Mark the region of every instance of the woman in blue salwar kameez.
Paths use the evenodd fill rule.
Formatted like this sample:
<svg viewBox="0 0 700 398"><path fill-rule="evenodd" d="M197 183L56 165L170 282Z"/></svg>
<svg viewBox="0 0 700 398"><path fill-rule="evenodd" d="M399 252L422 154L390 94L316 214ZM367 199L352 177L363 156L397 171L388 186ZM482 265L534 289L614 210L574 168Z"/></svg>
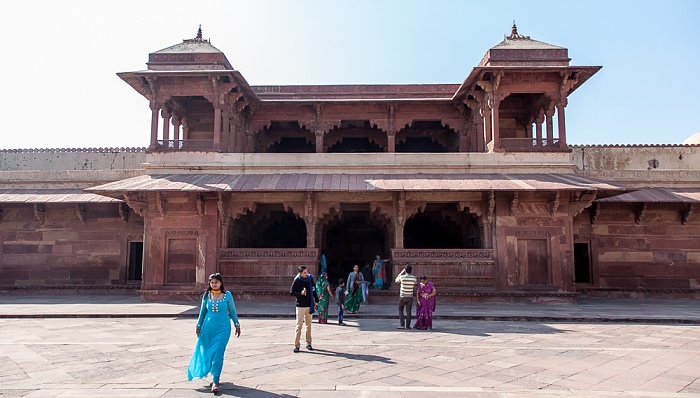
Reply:
<svg viewBox="0 0 700 398"><path fill-rule="evenodd" d="M202 302L196 328L197 342L188 367L187 375L189 380L206 377L211 372L213 379L211 387L212 392L218 392L220 379L226 347L231 335L231 320L234 324L236 337L240 337L241 330L234 301L231 292L225 290L222 278L218 272L209 277L209 287L202 297Z"/></svg>

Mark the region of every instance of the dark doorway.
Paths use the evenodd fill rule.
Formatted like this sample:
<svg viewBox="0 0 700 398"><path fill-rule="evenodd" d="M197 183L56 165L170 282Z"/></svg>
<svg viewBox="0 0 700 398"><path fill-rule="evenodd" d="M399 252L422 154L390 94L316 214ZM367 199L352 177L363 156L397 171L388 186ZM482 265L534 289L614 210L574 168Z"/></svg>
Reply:
<svg viewBox="0 0 700 398"><path fill-rule="evenodd" d="M416 214L406 221L404 229L404 247L408 249L450 249L481 248L481 232L475 215L466 212L458 211L453 203L429 203L423 211Z"/></svg>
<svg viewBox="0 0 700 398"><path fill-rule="evenodd" d="M371 264L378 253L383 259L387 256L385 240L386 233L384 228L369 217L369 211L344 211L341 219L336 219L324 227L325 243L325 251L328 263L328 277L332 284L336 285L339 278L347 278L354 265L358 265L361 269L367 262Z"/></svg>
<svg viewBox="0 0 700 398"><path fill-rule="evenodd" d="M589 284L592 282L591 277L591 269L590 258L589 243L574 243L574 283L580 283Z"/></svg>
<svg viewBox="0 0 700 398"><path fill-rule="evenodd" d="M306 248L306 223L290 211L283 211L280 204L259 204L254 212L249 211L232 224L228 245L237 248Z"/></svg>
<svg viewBox="0 0 700 398"><path fill-rule="evenodd" d="M127 282L137 281L141 281L142 277L143 255L143 242L130 242L129 247L129 256L128 269Z"/></svg>

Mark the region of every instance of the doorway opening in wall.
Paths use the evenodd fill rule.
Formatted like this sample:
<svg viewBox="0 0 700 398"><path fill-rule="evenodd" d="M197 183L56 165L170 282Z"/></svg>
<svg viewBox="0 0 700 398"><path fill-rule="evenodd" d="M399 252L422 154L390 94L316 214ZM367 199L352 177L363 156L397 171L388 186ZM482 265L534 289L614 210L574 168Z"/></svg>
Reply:
<svg viewBox="0 0 700 398"><path fill-rule="evenodd" d="M591 273L590 252L588 243L574 243L574 283L588 284L592 283Z"/></svg>
<svg viewBox="0 0 700 398"><path fill-rule="evenodd" d="M129 258L128 267L127 282L132 282L141 281L142 277L143 257L143 242L130 242L129 247Z"/></svg>
<svg viewBox="0 0 700 398"><path fill-rule="evenodd" d="M370 267L377 254L382 258L387 258L389 252L386 245L387 231L383 218L375 217L367 210L349 210L342 211L342 217L334 218L323 227L324 247L328 265L328 277L332 284L336 285L339 278L347 278L355 264L362 269L364 265L369 263ZM384 266L387 274L391 273L391 266Z"/></svg>

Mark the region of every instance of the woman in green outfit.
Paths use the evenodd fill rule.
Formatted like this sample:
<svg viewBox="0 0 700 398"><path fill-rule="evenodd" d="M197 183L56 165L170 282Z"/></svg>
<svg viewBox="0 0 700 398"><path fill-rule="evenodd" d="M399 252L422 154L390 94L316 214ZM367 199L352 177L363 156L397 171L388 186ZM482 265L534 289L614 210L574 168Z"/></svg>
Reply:
<svg viewBox="0 0 700 398"><path fill-rule="evenodd" d="M364 277L359 271L359 265L354 265L353 272L349 274L347 281L346 287L347 291L347 299L345 303L345 309L351 314L357 313L359 311L361 300L362 302L361 286L364 281Z"/></svg>
<svg viewBox="0 0 700 398"><path fill-rule="evenodd" d="M318 312L318 323L324 324L327 323L328 309L330 300L333 298L332 290L327 278L327 273L323 272L316 282L316 291L319 297L317 310Z"/></svg>

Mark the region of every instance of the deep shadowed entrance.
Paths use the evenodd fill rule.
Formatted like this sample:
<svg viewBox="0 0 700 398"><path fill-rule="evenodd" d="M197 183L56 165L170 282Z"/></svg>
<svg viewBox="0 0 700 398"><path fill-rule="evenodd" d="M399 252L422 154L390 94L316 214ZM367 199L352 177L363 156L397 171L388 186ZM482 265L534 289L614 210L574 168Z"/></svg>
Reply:
<svg viewBox="0 0 700 398"><path fill-rule="evenodd" d="M337 284L339 278L346 278L356 263L361 268L367 263L371 263L377 254L383 257L387 254L386 242L387 230L381 219L370 217L370 211L343 211L341 217L337 217L324 226L323 230L325 251L328 258L328 269L329 279L333 285Z"/></svg>

